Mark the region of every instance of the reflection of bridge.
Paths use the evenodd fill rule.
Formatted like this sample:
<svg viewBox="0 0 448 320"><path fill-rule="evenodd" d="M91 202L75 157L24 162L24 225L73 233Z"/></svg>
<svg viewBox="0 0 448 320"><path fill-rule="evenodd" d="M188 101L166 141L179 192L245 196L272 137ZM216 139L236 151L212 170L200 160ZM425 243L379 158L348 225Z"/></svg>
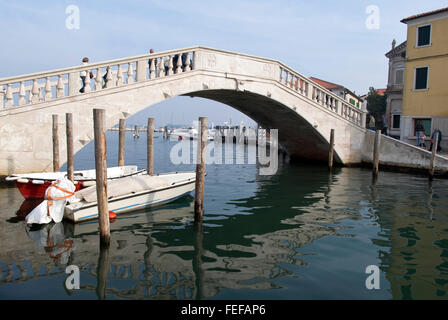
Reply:
<svg viewBox="0 0 448 320"><path fill-rule="evenodd" d="M327 236L335 236L341 227L334 226L337 220L360 215L357 211L348 214L345 210L321 210L324 206L323 202L331 201L334 191L337 198L341 198L340 186L351 185L349 180L338 182L332 191L321 187L329 180L325 170L306 192L313 195L312 199L289 197L279 202L279 194L284 192L268 184L260 185L255 195L233 200L229 204L246 208L251 214L219 219L220 231L208 225L204 225L205 233L197 226L192 226L193 213L191 201L181 201L153 211L135 213L116 220L111 226L112 243L108 252L99 256L97 223L88 223L77 225L63 222L63 230L57 231L55 224L50 230L55 240L59 236L59 244L68 239L73 239L73 244L55 268L55 260L49 257L52 250L38 248L39 243L48 243L45 231L32 240L24 231L15 233L13 245L6 245L9 241L0 235L5 250L0 253L0 285L26 282L39 278L63 275L66 265L75 264L81 269L81 291L95 291L96 287L88 277L109 282L104 288L103 294L128 299L190 299L215 297L224 289L245 290L269 290L277 287L275 280L291 274L290 270L282 264L302 266L307 264L298 250L304 245ZM282 183L289 185L294 175L281 175ZM316 173L303 170L303 178L316 177ZM235 226L243 224L251 228L249 233L243 228ZM103 265L107 266L106 275L103 279L104 270L99 270ZM215 237L207 237L208 232L213 232ZM254 218L260 222L253 224ZM216 236L216 231L224 236Z"/></svg>
<svg viewBox="0 0 448 320"><path fill-rule="evenodd" d="M0 79L0 176L14 172L47 171L52 169L52 149L51 128L52 114L60 114L59 120L64 122L62 114L70 112L74 114L74 148L76 152L93 139L92 108L106 108L108 129L117 123L119 119L136 113L149 106L175 96L203 97L230 105L251 117L264 128L279 128L279 142L292 158L327 160L330 130L335 128L335 161L346 164L371 160L371 137L364 127L365 113L334 94L277 61L248 55L201 47L193 47L184 49L134 57L40 73ZM85 93L79 93L81 71L92 71L91 77L87 76ZM429 158L429 154L400 145L402 149L418 154L424 163ZM65 163L65 136L60 134L61 163ZM387 138L384 142L392 150L396 149ZM404 156L400 161L407 161ZM392 162L387 157L384 161Z"/></svg>

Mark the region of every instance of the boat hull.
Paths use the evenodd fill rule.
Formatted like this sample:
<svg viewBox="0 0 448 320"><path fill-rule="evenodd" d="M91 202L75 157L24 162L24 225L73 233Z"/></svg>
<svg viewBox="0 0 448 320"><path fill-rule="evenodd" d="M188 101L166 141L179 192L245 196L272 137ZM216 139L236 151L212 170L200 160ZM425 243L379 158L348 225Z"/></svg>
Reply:
<svg viewBox="0 0 448 320"><path fill-rule="evenodd" d="M124 213L133 211L144 208L159 206L175 200L193 191L195 186L195 179L191 179L190 181L182 183L161 189L141 192L127 195L108 200L108 210L112 211L118 215ZM94 203L86 205L81 203L75 203L65 207L65 218L74 222L81 222L99 218L98 217L98 210L97 203Z"/></svg>
<svg viewBox="0 0 448 320"><path fill-rule="evenodd" d="M25 199L43 199L45 195L45 193L47 189L54 181L47 180L45 181L41 184L35 184L30 180L26 183L15 181L15 183L20 192ZM84 187L82 182L78 182L75 186L75 191L77 191Z"/></svg>
<svg viewBox="0 0 448 320"><path fill-rule="evenodd" d="M14 174L6 178L5 180L14 181L22 196L26 199L42 199L45 197L45 193L47 189L53 182L66 176L67 172L51 172L47 173ZM75 192L85 187L92 186L95 182L95 177L96 173L93 169L91 170L75 171L74 173L75 183ZM122 167L113 167L107 169L108 179L116 179L121 177L135 175L144 173L145 170L138 171L136 166L124 166Z"/></svg>

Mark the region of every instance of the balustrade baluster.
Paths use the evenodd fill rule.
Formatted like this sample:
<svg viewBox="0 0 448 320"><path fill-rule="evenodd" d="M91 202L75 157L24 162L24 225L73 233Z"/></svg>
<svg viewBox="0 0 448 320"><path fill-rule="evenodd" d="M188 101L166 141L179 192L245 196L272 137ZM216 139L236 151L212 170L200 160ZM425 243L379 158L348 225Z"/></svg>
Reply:
<svg viewBox="0 0 448 320"><path fill-rule="evenodd" d="M56 93L56 97L59 98L64 96L64 86L62 78L64 76L60 75L59 74L58 79Z"/></svg>
<svg viewBox="0 0 448 320"><path fill-rule="evenodd" d="M122 66L121 64L118 65L117 78L117 86L122 85L124 84L123 77L124 79L123 75Z"/></svg>
<svg viewBox="0 0 448 320"><path fill-rule="evenodd" d="M34 79L33 82L32 88L30 92L30 102L33 103L39 102L39 90L37 82L37 79Z"/></svg>
<svg viewBox="0 0 448 320"><path fill-rule="evenodd" d="M4 90L3 85L0 85L0 109L4 108L4 98L5 94Z"/></svg>
<svg viewBox="0 0 448 320"><path fill-rule="evenodd" d="M50 77L46 77L45 92L45 101L47 101L51 99L52 97L51 86Z"/></svg>
<svg viewBox="0 0 448 320"><path fill-rule="evenodd" d="M178 54L177 64L176 67L177 65L175 72L177 73L181 73L182 71L182 54Z"/></svg>
<svg viewBox="0 0 448 320"><path fill-rule="evenodd" d="M84 70L86 71L85 84L84 93L88 93L91 92L91 87L90 82L91 84L90 74L90 70Z"/></svg>
<svg viewBox="0 0 448 320"><path fill-rule="evenodd" d="M156 78L155 71L156 70L155 65L156 58L152 58L154 59L151 59L149 75L149 79L151 79Z"/></svg>
<svg viewBox="0 0 448 320"><path fill-rule="evenodd" d="M112 74L112 70L111 66L107 66L106 69L106 88L110 88L114 86ZM130 63L129 65L131 69L131 76L129 76L129 69L128 72L128 80L127 78L128 83L133 80L132 77L133 72L132 70L132 66Z"/></svg>
<svg viewBox="0 0 448 320"><path fill-rule="evenodd" d="M5 107L13 107L13 98L11 84L9 84L7 85L6 94L6 102Z"/></svg>
<svg viewBox="0 0 448 320"><path fill-rule="evenodd" d="M20 83L19 96L18 105L21 106L25 105L26 103L26 94L24 81L23 81L21 82Z"/></svg>
<svg viewBox="0 0 448 320"><path fill-rule="evenodd" d="M189 56L190 58L190 53L188 52L186 53L184 54L186 54L185 63L185 68L184 72L192 70L191 69L190 60Z"/></svg>
<svg viewBox="0 0 448 320"><path fill-rule="evenodd" d="M129 63L128 66L127 76L128 76L127 80L127 84L130 84L134 82L133 75L133 67L132 63Z"/></svg>
<svg viewBox="0 0 448 320"><path fill-rule="evenodd" d="M172 75L173 73L173 56L169 55L171 56L168 56L168 75Z"/></svg>
<svg viewBox="0 0 448 320"><path fill-rule="evenodd" d="M96 69L95 86L95 91L98 91L102 89L102 82L101 69L99 68Z"/></svg>
<svg viewBox="0 0 448 320"><path fill-rule="evenodd" d="M280 67L280 73L279 82L282 83L283 81L283 69L284 68Z"/></svg>
<svg viewBox="0 0 448 320"><path fill-rule="evenodd" d="M164 57L161 57L158 63L159 75L159 77L164 77L165 75L164 65L165 65Z"/></svg>

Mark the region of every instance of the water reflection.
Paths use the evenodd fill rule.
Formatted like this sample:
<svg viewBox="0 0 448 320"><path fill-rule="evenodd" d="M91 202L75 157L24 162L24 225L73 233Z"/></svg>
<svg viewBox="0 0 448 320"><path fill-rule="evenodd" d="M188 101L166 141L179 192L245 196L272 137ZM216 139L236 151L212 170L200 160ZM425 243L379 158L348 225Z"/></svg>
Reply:
<svg viewBox="0 0 448 320"><path fill-rule="evenodd" d="M28 281L49 276L48 285L57 291L61 281L52 284L51 277L63 273L65 265L74 264L81 269L81 288L77 294L87 297L92 293L99 299L121 298L126 299L178 299L239 298L251 297L258 292L278 298L311 297L338 298L369 298L373 295L363 287L365 264L378 264L384 275L380 297L401 299L430 298L447 298L448 280L448 236L447 199L441 196L447 191L447 182L435 180L429 184L426 180L406 175L381 173L376 181L372 179L370 170L335 168L330 173L326 168L314 167L281 166L277 176L255 176L249 184L254 187L249 193L227 191L223 196L214 194L208 198L204 223L194 224L193 219L193 197L185 198L163 207L120 216L111 225L111 243L109 248L99 248L98 222L88 222L75 225L65 222L46 226L40 229L20 232L21 222L14 224L13 240L3 237L3 243L9 243L5 250L0 251L0 294L2 285ZM294 296L287 292L294 289Z"/></svg>

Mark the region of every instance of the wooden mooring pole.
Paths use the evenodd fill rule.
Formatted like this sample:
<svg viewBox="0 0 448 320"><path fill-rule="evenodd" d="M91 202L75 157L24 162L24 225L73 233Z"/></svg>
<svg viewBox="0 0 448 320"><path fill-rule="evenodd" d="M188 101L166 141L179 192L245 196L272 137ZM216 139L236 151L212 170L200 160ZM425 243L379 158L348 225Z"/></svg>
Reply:
<svg viewBox="0 0 448 320"><path fill-rule="evenodd" d="M120 119L119 122L119 142L118 161L118 166L124 166L125 143L126 125L126 120L124 119Z"/></svg>
<svg viewBox="0 0 448 320"><path fill-rule="evenodd" d="M95 155L96 183L97 200L100 232L100 239L101 243L106 244L110 243L110 227L108 207L107 196L107 159L106 144L105 121L105 109L93 109L94 125L94 133Z"/></svg>
<svg viewBox="0 0 448 320"><path fill-rule="evenodd" d="M372 173L375 178L378 174L379 168L379 150L380 144L381 132L380 130L376 130L375 135L374 145L373 152L373 171Z"/></svg>
<svg viewBox="0 0 448 320"><path fill-rule="evenodd" d="M52 131L53 151L53 171L56 172L59 170L59 146L58 125L58 115L54 114L52 116Z"/></svg>
<svg viewBox="0 0 448 320"><path fill-rule="evenodd" d="M330 171L331 170L333 169L334 147L334 129L331 129L330 138L329 154L329 158L328 163Z"/></svg>
<svg viewBox="0 0 448 320"><path fill-rule="evenodd" d="M154 159L154 118L148 118L147 129L147 174L149 175L153 175L154 173L153 167Z"/></svg>
<svg viewBox="0 0 448 320"><path fill-rule="evenodd" d="M73 117L72 113L66 113L66 132L67 154L67 178L74 183L74 157L73 136Z"/></svg>
<svg viewBox="0 0 448 320"><path fill-rule="evenodd" d="M195 216L195 221L202 221L203 213L204 182L205 178L206 168L205 161L206 163L206 151L207 133L207 129L208 119L205 117L200 117L199 121L198 144L197 153L196 178L195 183L195 204L194 208Z"/></svg>
<svg viewBox="0 0 448 320"><path fill-rule="evenodd" d="M430 179L433 179L434 175L435 164L436 154L438 146L438 142L439 132L435 132L434 138L432 145L432 152L429 169L429 175Z"/></svg>

